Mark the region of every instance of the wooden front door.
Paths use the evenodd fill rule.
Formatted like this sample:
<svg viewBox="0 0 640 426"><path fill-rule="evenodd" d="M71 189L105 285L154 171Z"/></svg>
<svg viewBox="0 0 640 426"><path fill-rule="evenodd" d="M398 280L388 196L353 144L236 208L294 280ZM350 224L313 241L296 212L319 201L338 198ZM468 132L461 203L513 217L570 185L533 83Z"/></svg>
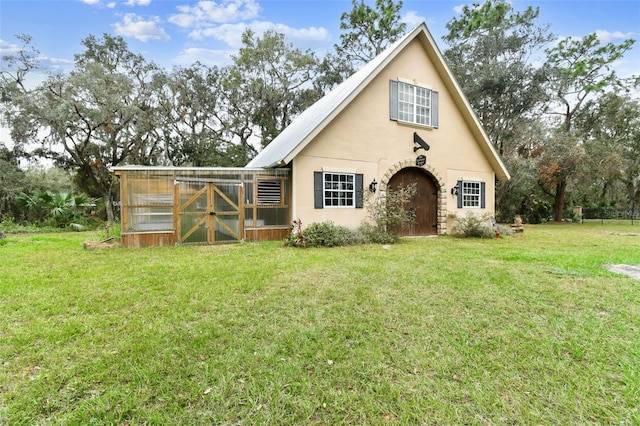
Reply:
<svg viewBox="0 0 640 426"><path fill-rule="evenodd" d="M437 229L438 189L436 183L430 175L421 169L417 168L405 168L396 173L390 180L388 185L391 190L395 190L416 183L416 192L404 206L405 211L412 220L408 227L400 231L402 236L418 236L433 235L437 234Z"/></svg>
<svg viewBox="0 0 640 426"><path fill-rule="evenodd" d="M222 181L210 182L184 179L184 180L176 179L174 190L174 226L178 243L185 244L195 244L229 242L239 241L243 239L244 212L243 205L243 187L240 182L232 181L226 182Z"/></svg>

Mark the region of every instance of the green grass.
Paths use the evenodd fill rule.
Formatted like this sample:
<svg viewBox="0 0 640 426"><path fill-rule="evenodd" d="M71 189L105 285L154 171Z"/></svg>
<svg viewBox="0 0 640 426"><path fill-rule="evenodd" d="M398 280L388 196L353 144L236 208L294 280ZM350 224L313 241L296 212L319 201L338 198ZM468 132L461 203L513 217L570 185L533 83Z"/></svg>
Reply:
<svg viewBox="0 0 640 426"><path fill-rule="evenodd" d="M640 238L638 225L529 226L523 235L493 240L475 240L446 237L405 240L388 248L378 245L325 249L293 249L276 242L233 245L85 251L81 242L97 236L85 233L10 235L0 247L0 424L277 424L640 424L640 281L605 270L602 263L640 264Z"/></svg>

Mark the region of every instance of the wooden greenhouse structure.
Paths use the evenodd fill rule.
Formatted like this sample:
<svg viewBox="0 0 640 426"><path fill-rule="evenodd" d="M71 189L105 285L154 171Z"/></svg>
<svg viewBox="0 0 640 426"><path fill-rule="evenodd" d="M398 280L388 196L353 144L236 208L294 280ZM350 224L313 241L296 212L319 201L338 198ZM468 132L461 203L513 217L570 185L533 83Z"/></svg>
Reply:
<svg viewBox="0 0 640 426"><path fill-rule="evenodd" d="M111 169L120 178L120 209L122 246L127 247L167 246L179 244L208 244L281 239L289 233L291 220L289 201L290 197L290 174L288 169L236 168L209 168L124 166Z"/></svg>

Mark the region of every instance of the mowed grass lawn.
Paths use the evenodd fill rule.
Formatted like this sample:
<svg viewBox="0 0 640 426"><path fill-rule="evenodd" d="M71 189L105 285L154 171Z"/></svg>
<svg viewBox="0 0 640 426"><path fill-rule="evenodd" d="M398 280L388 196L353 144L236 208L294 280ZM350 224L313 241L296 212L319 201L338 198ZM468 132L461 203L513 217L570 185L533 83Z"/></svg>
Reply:
<svg viewBox="0 0 640 426"><path fill-rule="evenodd" d="M523 235L490 240L476 240L445 237L406 240L389 247L377 245L326 249L287 249L279 242L141 249L84 250L82 242L98 236L82 233L11 235L0 248L0 424L106 424L127 425L150 424L327 424L640 424L640 281L604 270L603 264L640 264L640 235L639 225L551 225L527 227Z"/></svg>

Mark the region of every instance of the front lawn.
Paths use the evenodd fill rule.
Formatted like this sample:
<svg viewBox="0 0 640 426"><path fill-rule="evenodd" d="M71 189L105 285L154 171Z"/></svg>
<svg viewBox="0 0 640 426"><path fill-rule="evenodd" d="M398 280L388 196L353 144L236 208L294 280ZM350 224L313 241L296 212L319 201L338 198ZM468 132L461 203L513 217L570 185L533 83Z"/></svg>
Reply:
<svg viewBox="0 0 640 426"><path fill-rule="evenodd" d="M523 235L487 241L445 237L404 240L393 246L372 245L329 249L293 249L276 242L168 248L84 250L82 242L98 236L85 233L11 235L0 244L0 424L248 424L640 424L640 281L604 270L603 264L640 264L640 226L588 224L527 227Z"/></svg>

